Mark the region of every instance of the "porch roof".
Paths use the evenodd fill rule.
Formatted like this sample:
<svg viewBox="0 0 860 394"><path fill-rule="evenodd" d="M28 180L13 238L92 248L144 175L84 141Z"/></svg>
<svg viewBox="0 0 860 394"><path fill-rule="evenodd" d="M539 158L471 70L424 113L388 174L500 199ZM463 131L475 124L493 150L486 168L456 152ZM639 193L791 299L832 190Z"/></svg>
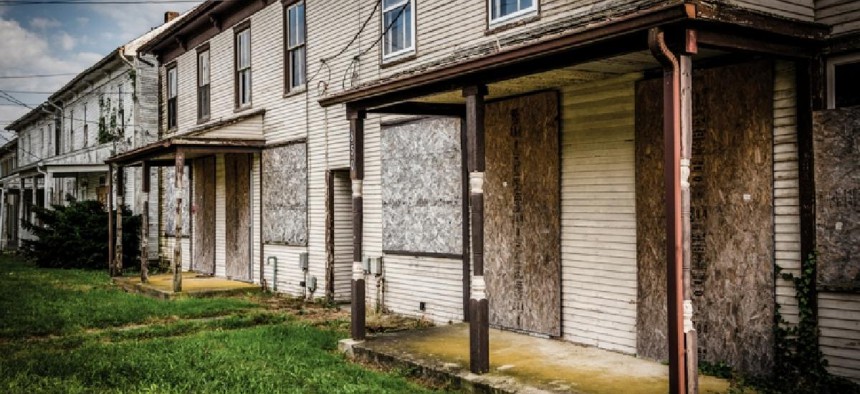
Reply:
<svg viewBox="0 0 860 394"><path fill-rule="evenodd" d="M477 84L487 84L636 52L648 50L647 41L648 30L657 27L696 30L698 46L720 51L758 53L781 57L812 58L821 47L831 31L827 25L786 19L729 6L714 7L702 4L685 3L654 7L613 19L571 28L558 34L546 34L551 38L525 43L512 43L510 48L475 58L445 58L434 64L424 65L419 69L412 69L322 98L318 102L325 107L347 103L352 109L365 110Z"/></svg>
<svg viewBox="0 0 860 394"><path fill-rule="evenodd" d="M180 137L168 138L109 158L105 163L123 166L131 166L146 162L154 166L170 166L175 165L172 161L178 151L183 151L187 159L221 153L252 153L261 151L265 146L265 140L251 139L217 139L201 137Z"/></svg>

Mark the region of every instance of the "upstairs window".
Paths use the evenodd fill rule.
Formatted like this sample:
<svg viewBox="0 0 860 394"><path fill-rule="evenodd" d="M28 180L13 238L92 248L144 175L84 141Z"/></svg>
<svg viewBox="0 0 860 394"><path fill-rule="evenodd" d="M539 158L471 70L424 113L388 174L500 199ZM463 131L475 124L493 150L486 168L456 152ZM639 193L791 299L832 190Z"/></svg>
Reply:
<svg viewBox="0 0 860 394"><path fill-rule="evenodd" d="M251 104L251 56L250 27L246 25L235 33L235 45L236 51L235 55L236 73L236 107L244 107Z"/></svg>
<svg viewBox="0 0 860 394"><path fill-rule="evenodd" d="M197 82L198 120L204 120L210 118L210 53L208 47L199 51L197 57L198 61L197 74Z"/></svg>
<svg viewBox="0 0 860 394"><path fill-rule="evenodd" d="M83 139L82 147L85 148L87 147L88 141L87 143L88 137L88 131L87 110L87 106L88 105L84 104L83 109L83 131L82 135Z"/></svg>
<svg viewBox="0 0 860 394"><path fill-rule="evenodd" d="M167 72L167 126L168 130L173 129L177 127L177 115L178 77L176 65L172 65Z"/></svg>
<svg viewBox="0 0 860 394"><path fill-rule="evenodd" d="M537 13L537 0L489 0L490 20L491 25L509 21L522 17L532 15Z"/></svg>
<svg viewBox="0 0 860 394"><path fill-rule="evenodd" d="M287 22L286 36L287 64L287 91L294 90L304 85L306 81L306 66L305 37L306 30L305 23L305 5L303 0L288 6L286 14Z"/></svg>
<svg viewBox="0 0 860 394"><path fill-rule="evenodd" d="M74 150L74 140L75 138L74 123L76 120L74 114L74 110L70 110L69 123L69 133L68 152L70 152Z"/></svg>
<svg viewBox="0 0 860 394"><path fill-rule="evenodd" d="M414 52L415 32L414 26L415 24L413 0L383 0L382 27L384 33L383 52L383 59L385 60L398 57L405 54L409 54Z"/></svg>

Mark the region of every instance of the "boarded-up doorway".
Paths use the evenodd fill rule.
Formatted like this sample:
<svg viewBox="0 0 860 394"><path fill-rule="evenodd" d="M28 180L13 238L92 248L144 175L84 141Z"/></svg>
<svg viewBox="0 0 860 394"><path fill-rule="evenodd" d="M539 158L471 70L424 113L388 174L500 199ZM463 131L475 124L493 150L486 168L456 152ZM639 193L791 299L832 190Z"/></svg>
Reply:
<svg viewBox="0 0 860 394"><path fill-rule="evenodd" d="M225 154L226 211L225 215L226 225L226 269L227 277L232 279L250 281L251 247L250 185L252 156L247 154Z"/></svg>
<svg viewBox="0 0 860 394"><path fill-rule="evenodd" d="M486 280L490 307L490 324L497 327L560 337L561 324L560 319L560 213L558 96L556 92L544 92L488 104L486 110L485 241Z"/></svg>
<svg viewBox="0 0 860 394"><path fill-rule="evenodd" d="M329 202L328 208L332 213L330 225L332 247L330 251L332 258L331 281L332 285L333 299L338 302L351 300L351 288L353 252L352 234L353 230L352 209L352 194L350 173L347 169L342 171L331 171L329 178Z"/></svg>
<svg viewBox="0 0 860 394"><path fill-rule="evenodd" d="M215 189L216 177L215 156L195 160L193 164L193 189L194 197L192 210L193 242L194 252L192 262L192 270L204 274L213 275L215 271Z"/></svg>

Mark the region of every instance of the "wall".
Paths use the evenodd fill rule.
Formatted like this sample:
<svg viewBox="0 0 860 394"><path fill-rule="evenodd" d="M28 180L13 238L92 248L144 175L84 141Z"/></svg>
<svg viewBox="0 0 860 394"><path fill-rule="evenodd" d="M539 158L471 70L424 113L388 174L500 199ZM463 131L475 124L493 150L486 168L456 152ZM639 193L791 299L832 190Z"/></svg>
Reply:
<svg viewBox="0 0 860 394"><path fill-rule="evenodd" d="M858 7L856 0L815 0L815 22L822 23L832 26L832 32L833 36L838 36L854 32L860 31L860 7Z"/></svg>
<svg viewBox="0 0 860 394"><path fill-rule="evenodd" d="M815 13L814 0L722 0L720 2L734 6L740 7L763 13L775 15L780 17L808 21L813 21L815 17Z"/></svg>

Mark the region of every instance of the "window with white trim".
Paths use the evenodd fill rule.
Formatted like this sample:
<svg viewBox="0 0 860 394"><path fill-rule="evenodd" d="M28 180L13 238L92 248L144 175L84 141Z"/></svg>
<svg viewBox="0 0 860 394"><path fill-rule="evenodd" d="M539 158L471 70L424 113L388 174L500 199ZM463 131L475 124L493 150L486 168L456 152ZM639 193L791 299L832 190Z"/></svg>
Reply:
<svg viewBox="0 0 860 394"><path fill-rule="evenodd" d="M177 115L178 78L177 67L174 65L167 70L167 126L168 130L173 129L177 127Z"/></svg>
<svg viewBox="0 0 860 394"><path fill-rule="evenodd" d="M209 119L210 115L210 51L206 49L200 51L197 56L198 60L197 79L198 119L199 120Z"/></svg>
<svg viewBox="0 0 860 394"><path fill-rule="evenodd" d="M831 109L836 108L848 107L860 105L860 53L836 57L828 60L827 65L827 107Z"/></svg>
<svg viewBox="0 0 860 394"><path fill-rule="evenodd" d="M236 107L243 107L251 104L251 54L250 27L245 28L236 32L235 42L236 54Z"/></svg>
<svg viewBox="0 0 860 394"><path fill-rule="evenodd" d="M513 20L522 17L533 15L537 13L537 3L539 0L489 0L489 18L490 24L496 24Z"/></svg>
<svg viewBox="0 0 860 394"><path fill-rule="evenodd" d="M382 28L384 33L383 48L383 59L385 60L413 53L415 48L415 16L413 4L414 0L383 0L382 21Z"/></svg>
<svg viewBox="0 0 860 394"><path fill-rule="evenodd" d="M303 0L289 6L286 13L287 19L286 39L287 43L286 47L287 53L287 75L288 79L287 90L292 91L304 85L306 81L306 66L305 35L306 31L305 20L305 4Z"/></svg>

